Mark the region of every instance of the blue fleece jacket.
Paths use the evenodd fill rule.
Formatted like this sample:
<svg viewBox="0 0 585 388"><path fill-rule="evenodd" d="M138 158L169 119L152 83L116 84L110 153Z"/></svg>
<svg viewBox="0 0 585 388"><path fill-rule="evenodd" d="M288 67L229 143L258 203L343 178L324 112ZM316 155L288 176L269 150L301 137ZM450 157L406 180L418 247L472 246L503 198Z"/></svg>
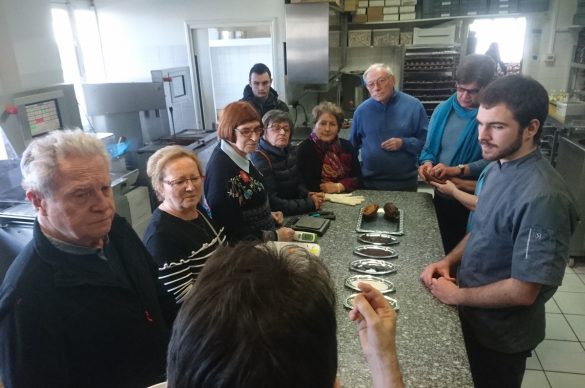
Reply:
<svg viewBox="0 0 585 388"><path fill-rule="evenodd" d="M383 104L371 98L363 102L356 110L354 114L350 140L355 148L361 150L362 172L364 184L368 187L394 190L412 186L416 186L418 162L418 156L425 142L427 134L428 120L424 107L419 100L396 89L389 101ZM387 151L381 148L381 143L391 138L402 138L403 142L402 148L397 151Z"/></svg>

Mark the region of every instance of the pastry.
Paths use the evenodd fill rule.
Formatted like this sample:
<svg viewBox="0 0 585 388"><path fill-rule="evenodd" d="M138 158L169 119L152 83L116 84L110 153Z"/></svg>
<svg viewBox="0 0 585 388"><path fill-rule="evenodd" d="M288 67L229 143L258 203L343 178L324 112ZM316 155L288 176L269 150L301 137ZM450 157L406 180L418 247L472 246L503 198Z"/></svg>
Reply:
<svg viewBox="0 0 585 388"><path fill-rule="evenodd" d="M372 203L370 204L369 204L363 208L362 214L365 219L371 219L375 217L377 213L377 211L379 207L377 204Z"/></svg>
<svg viewBox="0 0 585 388"><path fill-rule="evenodd" d="M389 220L397 220L399 217L399 211L397 207L391 202L387 202L384 206L383 208L384 212L384 217Z"/></svg>

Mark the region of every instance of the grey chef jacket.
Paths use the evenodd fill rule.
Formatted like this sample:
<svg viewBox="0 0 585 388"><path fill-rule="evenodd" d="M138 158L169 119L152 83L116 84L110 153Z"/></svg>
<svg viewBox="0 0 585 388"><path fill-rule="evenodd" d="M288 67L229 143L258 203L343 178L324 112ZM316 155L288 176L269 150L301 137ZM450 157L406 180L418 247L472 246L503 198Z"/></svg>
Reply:
<svg viewBox="0 0 585 388"><path fill-rule="evenodd" d="M476 338L486 347L506 353L514 353L533 349L545 337L545 302L550 299L562 281L568 256L569 241L577 220L575 202L562 179L538 149L526 156L503 164L498 161L493 162L485 176L485 181L474 216L474 225L464 252L458 274L459 287L476 287L511 278L543 285L532 306L520 306L505 308L481 308L460 306L460 318L469 324Z"/></svg>

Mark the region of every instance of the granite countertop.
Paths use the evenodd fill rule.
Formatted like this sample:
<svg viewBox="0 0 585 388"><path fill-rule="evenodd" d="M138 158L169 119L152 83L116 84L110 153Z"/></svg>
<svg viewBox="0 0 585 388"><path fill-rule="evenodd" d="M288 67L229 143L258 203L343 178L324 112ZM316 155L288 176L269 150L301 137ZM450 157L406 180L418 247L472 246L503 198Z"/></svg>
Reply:
<svg viewBox="0 0 585 388"><path fill-rule="evenodd" d="M419 276L426 265L441 258L443 253L439 230L430 194L398 192L357 190L353 195L363 195L366 200L362 205L352 206L326 202L323 209L333 211L336 217L323 237L319 239L322 260L328 265L337 293L338 346L339 362L338 372L343 386L352 388L371 387L371 380L369 370L361 351L355 323L349 321L343 301L355 291L344 286L345 278L358 273L348 270L349 262L360 258L353 254L353 249L362 244L357 241L358 234L355 230L361 206L373 202L382 206L387 202L394 202L404 213L404 235L398 236L399 244L391 246L399 253L398 258L390 260L397 266L397 273L380 276L394 283L397 292L388 295L398 300L400 308L397 324L397 350L405 385L409 387L468 387L473 386L456 309L441 303L435 299L419 280Z"/></svg>

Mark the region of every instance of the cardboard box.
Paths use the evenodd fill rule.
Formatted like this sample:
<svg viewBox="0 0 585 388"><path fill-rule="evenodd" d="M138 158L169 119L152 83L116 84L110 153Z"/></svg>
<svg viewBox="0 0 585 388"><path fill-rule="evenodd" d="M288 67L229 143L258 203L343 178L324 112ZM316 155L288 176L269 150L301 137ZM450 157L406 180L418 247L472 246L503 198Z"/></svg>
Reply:
<svg viewBox="0 0 585 388"><path fill-rule="evenodd" d="M395 46L399 45L400 31L399 27L394 29L380 29L372 31L372 45L376 47L388 47Z"/></svg>
<svg viewBox="0 0 585 388"><path fill-rule="evenodd" d="M401 4L401 0L385 0L385 6L400 6Z"/></svg>
<svg viewBox="0 0 585 388"><path fill-rule="evenodd" d="M345 0L344 3L344 8L343 8L345 12L353 12L357 10L358 2L358 0Z"/></svg>
<svg viewBox="0 0 585 388"><path fill-rule="evenodd" d="M353 23L366 23L367 21L367 15L365 14L355 14L357 15L353 15L352 20Z"/></svg>
<svg viewBox="0 0 585 388"><path fill-rule="evenodd" d="M367 8L357 8L356 13L358 15L367 15Z"/></svg>
<svg viewBox="0 0 585 388"><path fill-rule="evenodd" d="M411 32L401 32L400 34L399 43L402 45L411 45L412 43L413 37L413 33Z"/></svg>
<svg viewBox="0 0 585 388"><path fill-rule="evenodd" d="M411 5L415 5L417 4L417 0L401 0L401 4L402 6ZM426 0L428 1L430 0Z"/></svg>
<svg viewBox="0 0 585 388"><path fill-rule="evenodd" d="M368 8L367 7L369 6L369 0L359 0L358 3L358 7Z"/></svg>
<svg viewBox="0 0 585 388"><path fill-rule="evenodd" d="M385 4L385 0L369 0L369 7L383 7Z"/></svg>
<svg viewBox="0 0 585 388"><path fill-rule="evenodd" d="M395 6L391 7L384 7L383 9L383 13L386 14L398 14L399 12L399 7Z"/></svg>
<svg viewBox="0 0 585 388"><path fill-rule="evenodd" d="M348 33L348 47L367 47L371 46L371 30L349 30Z"/></svg>
<svg viewBox="0 0 585 388"><path fill-rule="evenodd" d="M454 25L444 27L424 28L413 27L413 44L453 44L455 40L455 32L456 26Z"/></svg>
<svg viewBox="0 0 585 388"><path fill-rule="evenodd" d="M398 21L399 19L399 14L384 14L383 21Z"/></svg>
<svg viewBox="0 0 585 388"><path fill-rule="evenodd" d="M291 3L330 3L341 7L341 4L342 0L291 0Z"/></svg>
<svg viewBox="0 0 585 388"><path fill-rule="evenodd" d="M416 14L413 12L411 13L403 13L399 14L399 20L413 20L416 18Z"/></svg>
<svg viewBox="0 0 585 388"><path fill-rule="evenodd" d="M403 14L404 13L414 13L415 11L415 6L400 6L399 9L399 13Z"/></svg>
<svg viewBox="0 0 585 388"><path fill-rule="evenodd" d="M383 14L384 16L383 9L385 7L368 7L367 11L368 21L369 22L374 22L383 21Z"/></svg>

